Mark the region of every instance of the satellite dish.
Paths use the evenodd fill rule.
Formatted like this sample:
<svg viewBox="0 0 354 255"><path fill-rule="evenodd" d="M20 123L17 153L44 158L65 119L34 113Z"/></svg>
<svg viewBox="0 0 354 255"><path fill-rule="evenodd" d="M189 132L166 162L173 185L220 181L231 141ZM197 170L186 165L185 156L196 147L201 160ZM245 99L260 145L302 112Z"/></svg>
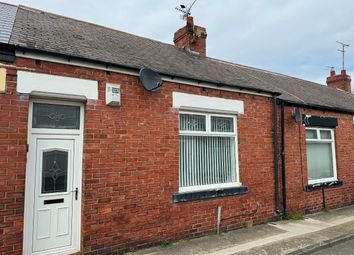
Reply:
<svg viewBox="0 0 354 255"><path fill-rule="evenodd" d="M139 73L139 78L142 84L145 89L152 92L157 91L159 90L162 85L163 82L161 76L156 72L150 69L146 68L142 68Z"/></svg>
<svg viewBox="0 0 354 255"><path fill-rule="evenodd" d="M301 117L299 108L297 107L295 107L293 111L293 118L294 118L296 123L299 123L301 121Z"/></svg>

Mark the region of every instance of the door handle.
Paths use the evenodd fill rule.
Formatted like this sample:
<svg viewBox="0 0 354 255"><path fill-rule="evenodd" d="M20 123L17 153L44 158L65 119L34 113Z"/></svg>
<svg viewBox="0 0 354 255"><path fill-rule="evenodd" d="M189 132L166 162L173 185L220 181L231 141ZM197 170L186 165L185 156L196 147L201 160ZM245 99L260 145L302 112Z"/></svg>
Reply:
<svg viewBox="0 0 354 255"><path fill-rule="evenodd" d="M76 189L71 192L74 192L75 194L75 200L78 200L78 188L76 188Z"/></svg>

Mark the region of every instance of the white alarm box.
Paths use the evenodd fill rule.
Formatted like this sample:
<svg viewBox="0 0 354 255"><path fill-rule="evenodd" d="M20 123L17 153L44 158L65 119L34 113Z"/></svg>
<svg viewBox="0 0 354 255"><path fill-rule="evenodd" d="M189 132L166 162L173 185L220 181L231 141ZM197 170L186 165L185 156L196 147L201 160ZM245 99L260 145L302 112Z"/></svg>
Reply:
<svg viewBox="0 0 354 255"><path fill-rule="evenodd" d="M106 85L106 105L117 106L118 106L121 104L121 100L120 85L116 84L112 84L108 83Z"/></svg>

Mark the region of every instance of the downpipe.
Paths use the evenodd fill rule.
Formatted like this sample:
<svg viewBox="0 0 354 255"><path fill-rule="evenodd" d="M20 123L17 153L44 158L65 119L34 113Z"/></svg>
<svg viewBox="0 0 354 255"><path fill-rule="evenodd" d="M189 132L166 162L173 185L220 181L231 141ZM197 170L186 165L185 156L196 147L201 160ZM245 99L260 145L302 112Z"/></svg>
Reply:
<svg viewBox="0 0 354 255"><path fill-rule="evenodd" d="M217 209L217 235L220 235L220 231L221 219L221 211L222 207L220 206L218 206Z"/></svg>
<svg viewBox="0 0 354 255"><path fill-rule="evenodd" d="M282 203L283 207L282 209L283 217L287 218L288 214L287 209L287 204L286 185L286 171L285 152L285 134L284 107L284 101L281 101L281 152L282 180Z"/></svg>
<svg viewBox="0 0 354 255"><path fill-rule="evenodd" d="M274 178L275 206L275 213L280 214L280 205L279 186L279 168L278 161L279 163L278 154L278 150L277 131L277 101L278 101L276 96L273 96L273 135L274 161Z"/></svg>

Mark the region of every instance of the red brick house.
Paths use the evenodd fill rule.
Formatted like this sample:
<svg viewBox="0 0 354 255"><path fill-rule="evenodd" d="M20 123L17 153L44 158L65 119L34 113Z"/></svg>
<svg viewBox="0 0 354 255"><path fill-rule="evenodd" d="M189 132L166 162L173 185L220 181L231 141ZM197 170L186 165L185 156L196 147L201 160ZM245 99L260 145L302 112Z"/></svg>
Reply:
<svg viewBox="0 0 354 255"><path fill-rule="evenodd" d="M278 218L289 212L308 213L317 211L324 207L334 208L354 204L354 97L350 92L350 77L343 71L338 76L332 71L326 86L276 73L206 57L206 29L194 25L191 17L185 26L176 32L174 38L175 46L30 8L0 3L0 254L108 254L112 252L156 244L163 241L198 236L215 230L219 211L221 219L220 226L223 231ZM161 87L153 91L146 90L142 84L141 69L163 80ZM110 104L112 96L116 104Z"/></svg>

